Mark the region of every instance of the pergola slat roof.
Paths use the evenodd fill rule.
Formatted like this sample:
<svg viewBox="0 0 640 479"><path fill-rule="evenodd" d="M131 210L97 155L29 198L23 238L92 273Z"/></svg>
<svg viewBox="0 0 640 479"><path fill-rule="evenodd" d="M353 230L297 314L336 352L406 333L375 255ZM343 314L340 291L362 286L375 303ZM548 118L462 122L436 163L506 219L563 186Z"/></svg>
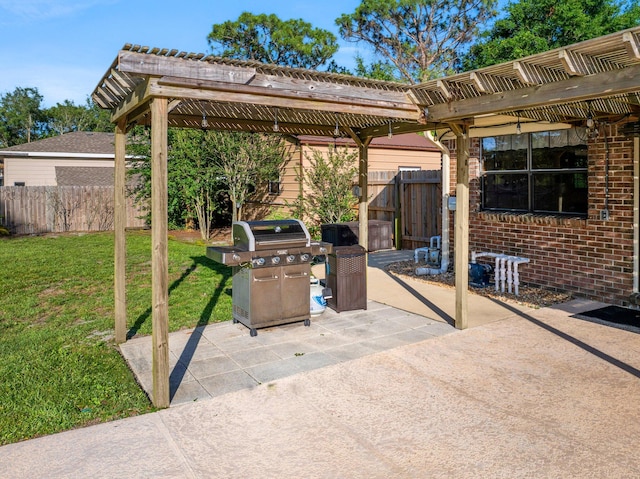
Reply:
<svg viewBox="0 0 640 479"><path fill-rule="evenodd" d="M272 133L276 115L280 133L333 136L337 123L343 136L384 136L391 126L393 133L430 129L452 122L474 126L476 117L484 116L481 126L502 125L507 121L549 122L574 124L582 122L591 114L595 117L636 117L640 112L640 27L631 29L509 62L414 85L372 80L345 75L291 68L246 61L219 58L210 55L126 44L93 93L93 98L100 107L113 110L114 120L126 115L129 123L148 124L148 100L155 95L170 98L169 126L200 128L204 114L211 128ZM615 90L606 87L613 83L618 86ZM494 115L492 123L486 117Z"/></svg>

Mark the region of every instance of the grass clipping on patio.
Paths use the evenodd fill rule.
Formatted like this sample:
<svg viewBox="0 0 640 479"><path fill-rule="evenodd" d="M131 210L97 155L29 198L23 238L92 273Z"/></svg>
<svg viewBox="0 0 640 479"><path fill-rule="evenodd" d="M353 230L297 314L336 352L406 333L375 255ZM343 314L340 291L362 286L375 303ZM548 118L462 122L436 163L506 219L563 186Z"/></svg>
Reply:
<svg viewBox="0 0 640 479"><path fill-rule="evenodd" d="M469 293L481 295L502 301L515 303L533 308L538 308L550 306L568 301L572 299L572 295L566 292L556 291L535 286L531 286L521 282L519 286L519 295L508 293L506 287L504 293L495 290L495 285L492 278L491 284L485 287L479 287L469 286ZM455 288L455 277L454 273L450 268L447 272L437 275L417 275L414 270L418 267L425 267L424 262L416 263L413 261L394 262L386 266L386 271L399 277L406 277L426 283L430 283L445 287Z"/></svg>

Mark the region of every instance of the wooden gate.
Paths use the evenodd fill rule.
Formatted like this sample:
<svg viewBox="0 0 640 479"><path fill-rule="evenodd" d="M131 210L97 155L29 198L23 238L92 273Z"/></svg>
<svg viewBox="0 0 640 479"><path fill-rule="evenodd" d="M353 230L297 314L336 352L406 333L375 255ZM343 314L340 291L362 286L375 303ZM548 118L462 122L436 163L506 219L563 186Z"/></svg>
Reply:
<svg viewBox="0 0 640 479"><path fill-rule="evenodd" d="M388 221L394 222L395 240L396 249L414 249L420 247L429 246L430 238L441 234L442 208L441 170L421 170L419 171L370 171L368 185L370 195L369 206L369 219Z"/></svg>

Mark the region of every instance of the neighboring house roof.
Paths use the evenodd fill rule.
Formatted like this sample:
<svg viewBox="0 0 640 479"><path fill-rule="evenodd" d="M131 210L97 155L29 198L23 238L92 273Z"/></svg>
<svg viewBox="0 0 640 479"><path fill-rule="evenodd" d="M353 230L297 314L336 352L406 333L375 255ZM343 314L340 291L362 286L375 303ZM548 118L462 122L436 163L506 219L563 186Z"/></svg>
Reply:
<svg viewBox="0 0 640 479"><path fill-rule="evenodd" d="M57 185L60 186L113 186L114 182L114 168L110 167L78 167L56 166L55 170Z"/></svg>
<svg viewBox="0 0 640 479"><path fill-rule="evenodd" d="M414 133L407 134L395 134L390 138L385 136L383 137L374 138L370 144L370 148L381 148L410 150L441 151L431 140L422 135ZM346 145L356 147L355 142L351 139L342 137L338 138L303 135L297 137L301 144L318 146L330 144Z"/></svg>
<svg viewBox="0 0 640 479"><path fill-rule="evenodd" d="M48 156L60 156L73 157L77 156L90 157L108 157L113 158L115 150L114 141L114 133L98 132L73 132L24 144L17 145L0 150L0 156L41 156L45 154Z"/></svg>

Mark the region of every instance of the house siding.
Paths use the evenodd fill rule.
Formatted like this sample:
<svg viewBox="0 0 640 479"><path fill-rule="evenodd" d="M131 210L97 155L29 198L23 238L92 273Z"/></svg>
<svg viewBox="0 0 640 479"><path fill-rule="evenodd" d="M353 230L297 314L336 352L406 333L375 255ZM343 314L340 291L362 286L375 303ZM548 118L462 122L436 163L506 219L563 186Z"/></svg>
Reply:
<svg viewBox="0 0 640 479"><path fill-rule="evenodd" d="M109 167L113 168L113 159L100 159L76 158L72 159L58 158L54 159L31 157L5 157L4 182L5 186L12 186L17 182L24 182L26 186L57 186L55 170L56 166L70 167Z"/></svg>
<svg viewBox="0 0 640 479"><path fill-rule="evenodd" d="M570 292L577 296L620 305L627 305L632 302L634 245L633 230L634 187L633 176L633 140L617 134L616 126L612 126L610 135L607 127L601 130L599 137L588 142L588 171L589 205L587 218L571 218L551 216L511 214L481 211L479 172L479 141L474 139L470 152L470 184L469 251L486 251L530 258L530 262L519 269L521 281L533 285ZM449 144L452 154L450 194L455 195L455 141ZM609 220L600 220L600 213L608 203ZM608 201L605 185L607 173L607 146L609 151L608 160ZM604 130L608 132L608 140L604 139Z"/></svg>
<svg viewBox="0 0 640 479"><path fill-rule="evenodd" d="M286 205L291 204L295 201L303 188L299 179L299 170L309 167L310 163L309 159L315 151L327 152L331 145L325 144L303 144L290 147L290 159L286 164L281 178L280 195L263 196L271 206L273 211L277 211L283 214L289 214L289 209ZM433 149L417 148L387 148L374 146L369 148L369 171L398 171L400 167L413 167L425 170L441 170L441 153ZM247 215L252 219L261 219L258 212L264 213L264 209L261 209L254 203L247 211ZM358 151L355 147L349 150L357 155ZM341 144L337 148L344 148ZM309 193L308 189L305 194Z"/></svg>

